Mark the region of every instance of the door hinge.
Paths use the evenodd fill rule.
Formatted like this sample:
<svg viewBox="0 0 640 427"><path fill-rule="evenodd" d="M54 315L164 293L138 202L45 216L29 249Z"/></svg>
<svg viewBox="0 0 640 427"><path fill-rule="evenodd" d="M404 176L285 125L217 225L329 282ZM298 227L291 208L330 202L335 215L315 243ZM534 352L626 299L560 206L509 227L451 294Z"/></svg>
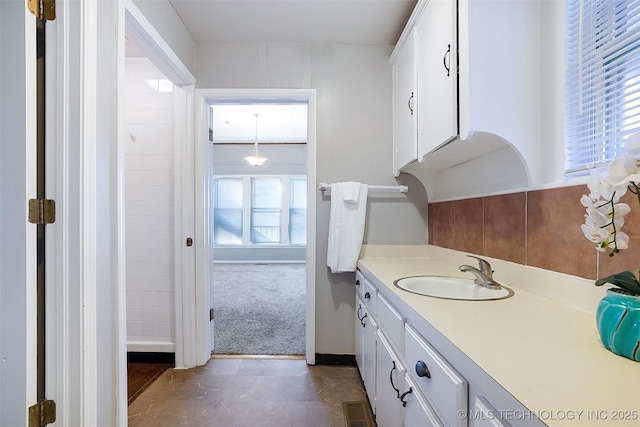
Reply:
<svg viewBox="0 0 640 427"><path fill-rule="evenodd" d="M213 129L211 128L209 128L209 141L212 142L213 142Z"/></svg>
<svg viewBox="0 0 640 427"><path fill-rule="evenodd" d="M36 16L39 20L48 21L55 20L56 15L55 12L55 8L56 4L55 0L27 0L28 8L32 14Z"/></svg>
<svg viewBox="0 0 640 427"><path fill-rule="evenodd" d="M28 218L30 223L37 224L51 224L55 222L55 201L48 199L29 199L29 214Z"/></svg>
<svg viewBox="0 0 640 427"><path fill-rule="evenodd" d="M39 427L56 422L56 403L52 400L41 400L34 405L28 408L28 427Z"/></svg>
<svg viewBox="0 0 640 427"><path fill-rule="evenodd" d="M212 308L210 308L210 320L211 322L214 318L214 309Z"/></svg>

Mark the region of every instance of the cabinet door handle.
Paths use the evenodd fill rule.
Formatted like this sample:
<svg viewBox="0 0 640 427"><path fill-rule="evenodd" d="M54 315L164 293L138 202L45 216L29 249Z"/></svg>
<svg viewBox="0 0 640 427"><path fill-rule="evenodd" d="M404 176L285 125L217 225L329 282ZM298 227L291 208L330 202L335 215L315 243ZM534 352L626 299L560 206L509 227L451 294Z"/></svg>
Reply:
<svg viewBox="0 0 640 427"><path fill-rule="evenodd" d="M412 388L410 386L409 390L401 395L400 398L403 407L406 407L407 403L404 399L405 397L413 392Z"/></svg>
<svg viewBox="0 0 640 427"><path fill-rule="evenodd" d="M366 322L363 320L367 317L367 313L365 313L363 317L360 320L361 324L363 328L366 327Z"/></svg>
<svg viewBox="0 0 640 427"><path fill-rule="evenodd" d="M361 322L362 320L361 316L360 318L360 313L362 309L362 305L360 303L357 311L357 317Z"/></svg>
<svg viewBox="0 0 640 427"><path fill-rule="evenodd" d="M395 361L392 361L393 365L391 371L390 370L390 375L389 377L392 388L396 391L397 395L397 398L400 398L400 392L398 388L394 385L393 378L393 371L397 369Z"/></svg>
<svg viewBox="0 0 640 427"><path fill-rule="evenodd" d="M368 292L366 292L364 296L365 299L370 299L370 293Z"/></svg>
<svg viewBox="0 0 640 427"><path fill-rule="evenodd" d="M443 60L443 65L447 72L447 77L450 76L450 66L451 48L451 44L448 44L448 48L444 55ZM447 63L447 55L449 55L449 66Z"/></svg>
<svg viewBox="0 0 640 427"><path fill-rule="evenodd" d="M430 379L431 375L429 370L426 364L422 361L418 361L415 366L415 368L416 374L420 377L425 377Z"/></svg>
<svg viewBox="0 0 640 427"><path fill-rule="evenodd" d="M411 92L411 95L408 101L408 107L410 111L410 115L412 115L414 114L413 105L414 94L415 93Z"/></svg>

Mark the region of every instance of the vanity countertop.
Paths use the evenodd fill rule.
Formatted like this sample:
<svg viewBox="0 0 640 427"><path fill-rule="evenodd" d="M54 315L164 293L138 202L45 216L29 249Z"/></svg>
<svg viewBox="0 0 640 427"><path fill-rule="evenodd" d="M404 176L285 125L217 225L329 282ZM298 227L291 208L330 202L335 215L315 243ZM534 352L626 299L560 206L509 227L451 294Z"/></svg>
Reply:
<svg viewBox="0 0 640 427"><path fill-rule="evenodd" d="M596 326L594 313L579 309L542 295L531 292L530 284L520 288L516 280L502 282L515 291L511 298L492 301L459 301L435 298L409 293L394 286L394 281L403 277L419 275L434 275L467 277L450 260L440 261L422 253L418 256L404 256L393 251L393 256L385 256L385 250L379 250L372 256L365 254L357 264L365 274L375 276L377 281L402 300L533 413L542 414L541 420L551 426L602 426L606 425L633 426L640 425L640 363L613 354L602 346ZM563 287L561 276L552 275L554 286ZM573 419L552 419L568 416L569 410ZM474 261L467 258L461 258L471 265ZM500 267L495 267L497 280Z"/></svg>

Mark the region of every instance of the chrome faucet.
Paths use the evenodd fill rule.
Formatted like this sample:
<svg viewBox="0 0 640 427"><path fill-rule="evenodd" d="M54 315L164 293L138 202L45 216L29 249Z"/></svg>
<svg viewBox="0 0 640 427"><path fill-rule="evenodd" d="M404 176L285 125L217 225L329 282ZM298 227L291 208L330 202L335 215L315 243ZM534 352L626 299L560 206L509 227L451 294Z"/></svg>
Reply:
<svg viewBox="0 0 640 427"><path fill-rule="evenodd" d="M469 272L473 273L476 277L474 283L489 289L500 289L501 285L493 279L493 271L490 264L485 260L481 258L471 255L466 255L468 256L477 259L479 264L479 269L468 265L461 265L459 268L460 271L465 272Z"/></svg>

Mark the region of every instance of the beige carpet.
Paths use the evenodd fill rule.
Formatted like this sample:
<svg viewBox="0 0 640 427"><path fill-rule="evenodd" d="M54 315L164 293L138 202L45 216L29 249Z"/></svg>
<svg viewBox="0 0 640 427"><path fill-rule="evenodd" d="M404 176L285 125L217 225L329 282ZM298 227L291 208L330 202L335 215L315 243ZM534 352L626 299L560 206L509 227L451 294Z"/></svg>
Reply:
<svg viewBox="0 0 640 427"><path fill-rule="evenodd" d="M291 355L305 354L306 296L306 264L223 264L215 263L213 271L214 325L215 354Z"/></svg>

